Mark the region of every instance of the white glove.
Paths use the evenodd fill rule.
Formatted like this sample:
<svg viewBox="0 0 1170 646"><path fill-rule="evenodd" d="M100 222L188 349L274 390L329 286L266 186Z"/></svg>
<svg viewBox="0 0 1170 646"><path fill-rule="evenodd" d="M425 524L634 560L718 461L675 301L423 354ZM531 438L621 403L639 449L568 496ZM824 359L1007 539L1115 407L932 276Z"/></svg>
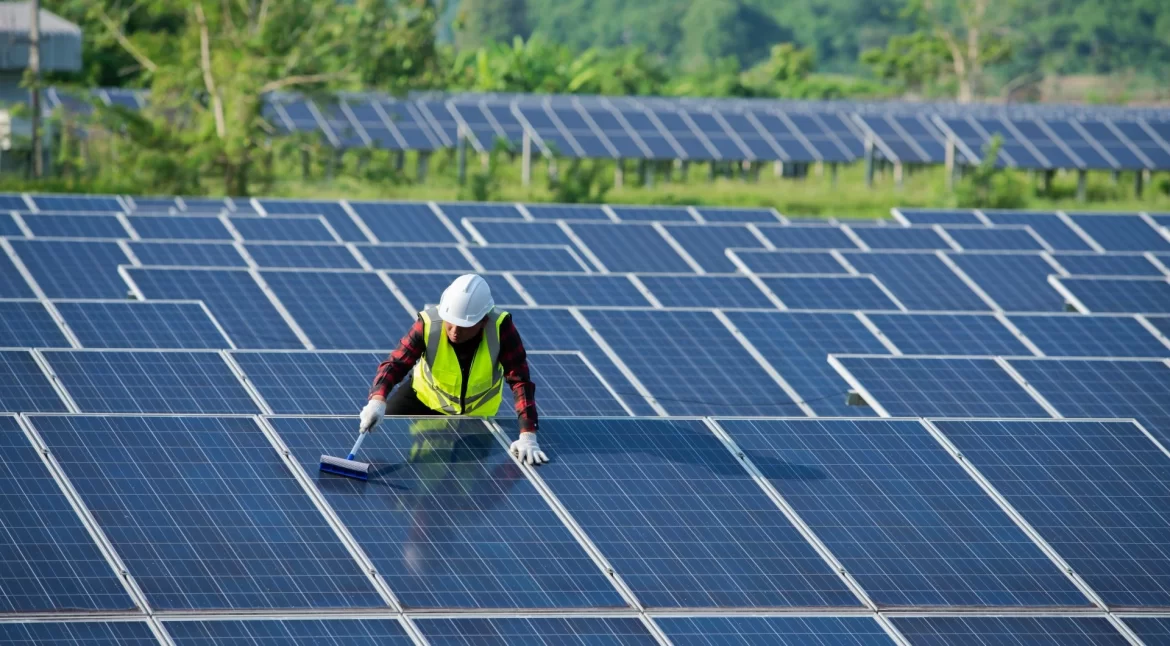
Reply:
<svg viewBox="0 0 1170 646"><path fill-rule="evenodd" d="M517 457L522 462L531 465L538 465L549 461L548 457L540 448L536 439L536 433L532 432L521 432L518 440L514 441L511 445L510 450L513 456Z"/></svg>
<svg viewBox="0 0 1170 646"><path fill-rule="evenodd" d="M386 407L386 402L383 400L371 399L363 409L360 415L360 431L364 433L373 431L376 426L381 422L385 415Z"/></svg>

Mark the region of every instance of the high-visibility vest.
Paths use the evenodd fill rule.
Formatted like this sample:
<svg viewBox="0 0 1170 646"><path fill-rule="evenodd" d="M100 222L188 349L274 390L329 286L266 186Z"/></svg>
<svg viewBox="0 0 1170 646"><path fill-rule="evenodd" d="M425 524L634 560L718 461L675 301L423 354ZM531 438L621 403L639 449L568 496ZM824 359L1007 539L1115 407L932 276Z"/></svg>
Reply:
<svg viewBox="0 0 1170 646"><path fill-rule="evenodd" d="M466 387L466 397L461 401L463 389L463 377L458 357L443 330L443 322L436 307L419 312L423 322L426 345L425 356L414 368L413 387L419 401L433 410L448 415L463 415L479 417L491 417L497 413L502 400L503 368L499 362L500 341L499 328L507 312L489 311L479 346L471 362Z"/></svg>

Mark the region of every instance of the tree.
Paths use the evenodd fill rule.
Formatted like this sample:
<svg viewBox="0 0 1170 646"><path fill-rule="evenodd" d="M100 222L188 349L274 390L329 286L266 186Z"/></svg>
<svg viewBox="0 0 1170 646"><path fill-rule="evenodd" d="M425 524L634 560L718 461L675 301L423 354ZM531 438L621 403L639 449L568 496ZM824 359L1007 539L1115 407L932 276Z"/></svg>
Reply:
<svg viewBox="0 0 1170 646"><path fill-rule="evenodd" d="M509 42L515 37L527 38L528 34L527 0L462 0L456 22L456 43L459 49L475 49L492 42Z"/></svg>
<svg viewBox="0 0 1170 646"><path fill-rule="evenodd" d="M1002 62L1010 57L1011 49L1003 19L1010 13L1010 0L997 0L992 13L992 0L912 0L908 6L909 15L915 15L929 33L945 45L949 54L949 65L958 85L957 98L960 103L970 102L980 94L984 68L989 65Z"/></svg>
<svg viewBox="0 0 1170 646"><path fill-rule="evenodd" d="M718 60L733 57L744 65L752 65L768 56L769 48L773 43L793 40L791 32L783 28L765 13L738 0L692 0L681 20L682 44L680 54L685 66L697 67Z"/></svg>
<svg viewBox="0 0 1170 646"><path fill-rule="evenodd" d="M942 81L952 68L950 51L942 39L931 33L920 30L910 34L891 37L884 48L875 48L862 52L860 60L867 65L878 79L897 82L902 89L921 93L926 88Z"/></svg>

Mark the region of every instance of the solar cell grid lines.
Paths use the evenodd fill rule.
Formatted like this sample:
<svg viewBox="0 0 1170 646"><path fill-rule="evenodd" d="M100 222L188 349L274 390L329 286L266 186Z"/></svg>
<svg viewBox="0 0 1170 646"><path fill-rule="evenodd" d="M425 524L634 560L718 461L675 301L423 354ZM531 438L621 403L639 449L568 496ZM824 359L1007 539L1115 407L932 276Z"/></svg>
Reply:
<svg viewBox="0 0 1170 646"><path fill-rule="evenodd" d="M188 242L144 242L134 241L128 243L134 254L144 266L197 267L235 267L242 268L247 266L247 262L239 253L234 245L226 243Z"/></svg>
<svg viewBox="0 0 1170 646"><path fill-rule="evenodd" d="M230 218L231 225L245 241L310 242L337 242L338 238L327 224L327 220L323 216L309 217L282 217L278 216L260 217L237 217Z"/></svg>
<svg viewBox="0 0 1170 646"><path fill-rule="evenodd" d="M609 271L620 272L692 272L693 269L651 225L628 224L627 225L591 224L571 224L571 229L576 236Z"/></svg>
<svg viewBox="0 0 1170 646"><path fill-rule="evenodd" d="M130 260L116 242L100 241L19 240L14 239L9 242L47 298L102 298L119 299L127 297L128 286L118 273L118 265L129 264ZM21 296L32 294L15 294Z"/></svg>
<svg viewBox="0 0 1170 646"><path fill-rule="evenodd" d="M315 269L361 269L362 265L346 246L330 244L251 243L245 246L246 251L260 268Z"/></svg>
<svg viewBox="0 0 1170 646"><path fill-rule="evenodd" d="M1065 298L1049 283L1049 276L1056 275L1058 271L1039 254L1021 253L952 253L947 256L957 267L977 284L1004 312L1058 312L1064 310Z"/></svg>
<svg viewBox="0 0 1170 646"><path fill-rule="evenodd" d="M0 347L69 347L69 342L53 317L40 301L0 301Z"/></svg>
<svg viewBox="0 0 1170 646"><path fill-rule="evenodd" d="M682 247L705 271L713 273L732 273L739 270L726 255L726 248L746 248L755 247L762 248L762 243L747 227L735 225L700 225L696 226L677 225L664 227L668 235Z"/></svg>
<svg viewBox="0 0 1170 646"><path fill-rule="evenodd" d="M622 206L616 205L611 207L616 215L623 221L659 221L696 222L686 207L654 207Z"/></svg>
<svg viewBox="0 0 1170 646"><path fill-rule="evenodd" d="M940 617L896 617L891 620L894 625L911 643L929 645L990 643L1047 646L1114 644L1118 646L1130 643L1112 625L1107 619L1100 617L1074 617L1044 616L1015 617L1007 616L980 616Z"/></svg>
<svg viewBox="0 0 1170 646"><path fill-rule="evenodd" d="M12 210L21 211L27 210L29 208L23 197L21 195L13 194L0 194L0 210L8 211Z"/></svg>
<svg viewBox="0 0 1170 646"><path fill-rule="evenodd" d="M705 616L685 617L663 616L654 619L674 645L681 646L715 646L719 644L737 644L743 646L774 644L785 646L795 646L812 643L846 646L880 646L894 643L878 623L867 617L797 616Z"/></svg>
<svg viewBox="0 0 1170 646"><path fill-rule="evenodd" d="M964 250L1002 250L1039 251L1047 249L1047 243L1038 238L1028 227L1011 227L1007 226L991 227L942 227L943 231Z"/></svg>
<svg viewBox="0 0 1170 646"><path fill-rule="evenodd" d="M184 216L178 215L156 216L132 216L127 217L128 222L141 239L149 239L207 241L232 241L234 237L219 218L210 216ZM114 237L126 237L125 230Z"/></svg>
<svg viewBox="0 0 1170 646"><path fill-rule="evenodd" d="M743 308L776 309L775 303L750 279L742 276L713 275L693 276L643 275L639 279L654 295L657 301L666 307Z"/></svg>
<svg viewBox="0 0 1170 646"><path fill-rule="evenodd" d="M86 215L46 214L44 215L26 214L21 218L36 237L48 237L97 238L101 239L124 238L129 237L129 233L122 225L118 218L111 214L105 215Z"/></svg>
<svg viewBox="0 0 1170 646"><path fill-rule="evenodd" d="M1035 232L1056 250L1069 251L1093 251L1094 249L1071 228L1054 213L1050 212L1006 211L985 210L984 214L995 225L1024 225L1032 227Z"/></svg>
<svg viewBox="0 0 1170 646"><path fill-rule="evenodd" d="M5 378L0 381L0 412L63 412L67 410L66 404L54 388L48 377L29 351L11 351L0 351L0 368Z"/></svg>
<svg viewBox="0 0 1170 646"><path fill-rule="evenodd" d="M897 310L903 308L884 288L872 274L858 275L813 275L765 276L761 279L789 310Z"/></svg>
<svg viewBox="0 0 1170 646"><path fill-rule="evenodd" d="M326 349L353 349L376 348L384 345L385 328L409 328L413 318L378 275L370 272L316 271L262 271L262 277L316 347Z"/></svg>
<svg viewBox="0 0 1170 646"><path fill-rule="evenodd" d="M62 301L54 305L83 348L195 349L218 349L231 346L230 340L225 337L220 328L200 302L174 302L140 301L106 302Z"/></svg>
<svg viewBox="0 0 1170 646"><path fill-rule="evenodd" d="M540 416L622 416L631 413L626 407L602 381L580 353L550 353L531 351L527 355L533 383L540 383L541 396L536 399ZM510 397L506 395L500 409L500 417L507 418L517 416L510 404Z"/></svg>
<svg viewBox="0 0 1170 646"><path fill-rule="evenodd" d="M391 243L398 242L408 243L412 242L455 243L462 241L438 217L426 203L390 202L351 202L350 206L376 238L377 242ZM359 242L369 242L368 238L362 237Z"/></svg>
<svg viewBox="0 0 1170 646"><path fill-rule="evenodd" d="M433 646L459 646L467 644L560 644L585 646L591 644L651 645L659 643L638 618L627 617L497 617L493 618L422 618L415 620L420 631Z"/></svg>
<svg viewBox="0 0 1170 646"><path fill-rule="evenodd" d="M1090 312L1101 313L1170 313L1170 278L1136 277L1113 278L1056 276L1049 282L1054 285L1060 285Z"/></svg>
<svg viewBox="0 0 1170 646"><path fill-rule="evenodd" d="M1142 254L1096 253L1065 253L1053 255L1054 260L1066 270L1070 275L1093 276L1146 276L1157 277L1166 275Z"/></svg>
<svg viewBox="0 0 1170 646"><path fill-rule="evenodd" d="M213 646L221 644L246 644L256 646L275 646L279 645L300 646L373 646L377 645L406 646L414 643L396 619L326 619L296 618L292 619L263 619L169 620L164 622L165 630L177 646Z"/></svg>
<svg viewBox="0 0 1170 646"><path fill-rule="evenodd" d="M565 275L517 274L516 277L526 291L540 306L606 306L645 307L651 305L650 301L627 275Z"/></svg>
<svg viewBox="0 0 1170 646"><path fill-rule="evenodd" d="M99 195L34 195L30 197L40 211L108 212L120 212L124 210L124 206L116 197Z"/></svg>
<svg viewBox="0 0 1170 646"><path fill-rule="evenodd" d="M463 220L463 227L468 230L473 238L487 244L539 244L572 245L573 241L557 222L515 222L503 220Z"/></svg>
<svg viewBox="0 0 1170 646"><path fill-rule="evenodd" d="M524 207L535 220L555 220L559 219L570 220L610 221L609 217L600 206L570 205L529 204Z"/></svg>
<svg viewBox="0 0 1170 646"><path fill-rule="evenodd" d="M952 249L950 245L932 227L912 227L862 226L852 225L848 227L869 247L873 249L893 249L942 250Z"/></svg>
<svg viewBox="0 0 1170 646"><path fill-rule="evenodd" d="M849 253L845 257L859 272L872 274L888 288L899 301L911 310L972 311L988 311L992 308L956 274L951 270L943 259L932 253Z"/></svg>
<svg viewBox="0 0 1170 646"><path fill-rule="evenodd" d="M789 250L780 251L749 249L726 249L726 254L737 267L746 267L749 272L760 274L847 274L851 273L830 252Z"/></svg>
<svg viewBox="0 0 1170 646"><path fill-rule="evenodd" d="M777 249L858 249L858 244L838 227L816 225L812 226L800 225L789 225L787 226L762 226L758 228L771 242Z"/></svg>
<svg viewBox="0 0 1170 646"><path fill-rule="evenodd" d="M232 357L269 408L276 414L307 415L351 415L360 411L379 364L390 353L386 350L355 352L232 352ZM389 346L395 344L394 334L387 334L384 344Z"/></svg>
<svg viewBox="0 0 1170 646"><path fill-rule="evenodd" d="M64 644L92 646L156 646L159 642L145 621L62 621L51 622L0 623L0 642L8 646L46 644Z"/></svg>
<svg viewBox="0 0 1170 646"><path fill-rule="evenodd" d="M910 225L932 225L936 224L945 225L980 225L984 222L976 215L974 210L967 209L947 210L925 209L897 208L892 210L896 219L903 220Z"/></svg>
<svg viewBox="0 0 1170 646"><path fill-rule="evenodd" d="M9 237L23 237L25 233L13 218L11 214L0 212L0 236Z"/></svg>
<svg viewBox="0 0 1170 646"><path fill-rule="evenodd" d="M519 220L523 219L521 212L512 204L488 203L439 203L439 208L450 218L455 221L465 218L494 218Z"/></svg>
<svg viewBox="0 0 1170 646"><path fill-rule="evenodd" d="M471 246L466 248L486 271L575 272L592 272L593 268L587 264L573 248L567 245L549 246L514 246L495 245L491 246Z"/></svg>
<svg viewBox="0 0 1170 646"><path fill-rule="evenodd" d="M784 220L772 209L738 208L696 207L702 219L708 222L743 223L773 223Z"/></svg>
<svg viewBox="0 0 1170 646"><path fill-rule="evenodd" d="M902 353L912 355L960 355L965 353L995 356L1032 355L1031 350L994 316L986 314L921 314L869 313L868 317Z"/></svg>
<svg viewBox="0 0 1170 646"><path fill-rule="evenodd" d="M1139 215L1129 214L1102 214L1070 213L1069 217L1094 240L1108 251L1170 251L1170 241L1159 234L1158 230L1150 226Z"/></svg>
<svg viewBox="0 0 1170 646"><path fill-rule="evenodd" d="M269 215L307 215L324 217L343 240L349 242L364 242L368 240L359 226L351 219L339 202L278 200L267 199L258 200L260 206Z"/></svg>
<svg viewBox="0 0 1170 646"><path fill-rule="evenodd" d="M1088 357L1161 357L1170 355L1170 349L1133 317L1116 316L1069 315L1035 316L1013 315L1009 320L1047 356Z"/></svg>

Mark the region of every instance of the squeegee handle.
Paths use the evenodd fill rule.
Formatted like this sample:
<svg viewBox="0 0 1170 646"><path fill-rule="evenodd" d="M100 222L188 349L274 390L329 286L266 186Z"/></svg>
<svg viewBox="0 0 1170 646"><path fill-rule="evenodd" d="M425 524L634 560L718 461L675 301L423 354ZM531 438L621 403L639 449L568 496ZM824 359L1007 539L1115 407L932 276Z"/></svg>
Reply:
<svg viewBox="0 0 1170 646"><path fill-rule="evenodd" d="M361 432L358 437L347 459L349 460L353 460L368 433L369 432Z"/></svg>

